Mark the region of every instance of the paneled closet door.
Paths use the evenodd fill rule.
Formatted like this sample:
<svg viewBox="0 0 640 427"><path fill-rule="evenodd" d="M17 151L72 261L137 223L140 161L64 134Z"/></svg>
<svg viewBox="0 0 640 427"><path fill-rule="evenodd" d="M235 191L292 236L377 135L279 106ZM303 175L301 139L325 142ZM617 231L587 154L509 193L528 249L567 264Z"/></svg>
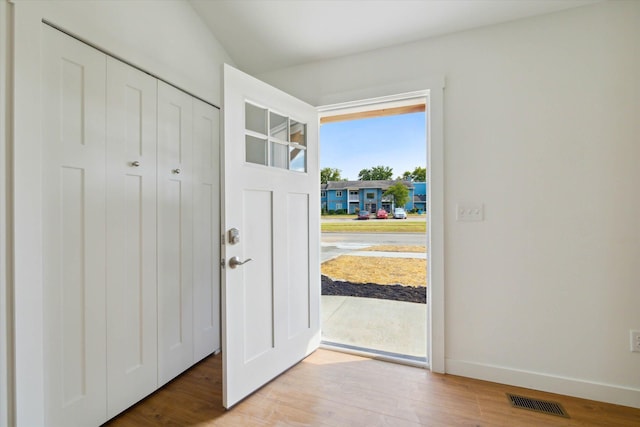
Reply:
<svg viewBox="0 0 640 427"><path fill-rule="evenodd" d="M108 417L112 417L154 391L157 387L158 366L157 349L156 235L156 140L157 86L156 79L113 58L107 58L107 352L107 389Z"/></svg>
<svg viewBox="0 0 640 427"><path fill-rule="evenodd" d="M201 101L194 99L194 233L194 362L197 362L220 348L220 216L219 171L220 167L219 110Z"/></svg>
<svg viewBox="0 0 640 427"><path fill-rule="evenodd" d="M105 81L106 59L105 55L47 26L42 27L44 45L42 73L43 95L43 148L41 156L34 152L34 162L42 161L43 193L42 231L43 238L44 323L45 405L47 427L93 426L102 424L106 419L105 227Z"/></svg>
<svg viewBox="0 0 640 427"><path fill-rule="evenodd" d="M159 81L158 86L158 202L158 340L159 386L164 384L191 366L194 360L193 345L193 216L192 212L193 140L193 101L191 96Z"/></svg>

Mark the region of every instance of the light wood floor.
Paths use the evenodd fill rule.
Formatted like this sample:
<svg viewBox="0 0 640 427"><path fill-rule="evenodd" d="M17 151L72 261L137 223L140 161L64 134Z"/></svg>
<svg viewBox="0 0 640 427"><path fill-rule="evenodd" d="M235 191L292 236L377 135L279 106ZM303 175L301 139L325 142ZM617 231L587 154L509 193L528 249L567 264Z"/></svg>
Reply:
<svg viewBox="0 0 640 427"><path fill-rule="evenodd" d="M229 411L223 410L221 402L221 356L209 357L163 388L105 425L111 427L178 426L373 426L541 426L640 426L640 409L636 409L540 392L454 376L433 374L427 370L378 361L326 350L319 350ZM569 419L512 408L507 401L506 392L560 402L570 415Z"/></svg>

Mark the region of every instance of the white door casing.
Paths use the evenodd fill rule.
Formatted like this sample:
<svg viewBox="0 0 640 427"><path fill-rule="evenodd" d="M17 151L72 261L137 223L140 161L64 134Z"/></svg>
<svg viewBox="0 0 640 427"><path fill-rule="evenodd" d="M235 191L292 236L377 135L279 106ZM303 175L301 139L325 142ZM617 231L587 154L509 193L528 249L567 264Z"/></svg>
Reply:
<svg viewBox="0 0 640 427"><path fill-rule="evenodd" d="M320 342L320 323L319 216L320 212L319 179L318 118L315 108L225 64L224 69L224 144L223 221L225 233L224 256L227 262L223 275L222 311L223 385L223 406L229 408L272 379L301 360L317 348ZM300 153L306 158L306 172L286 169L292 156L300 160ZM301 129L306 136L306 153L294 141L294 134ZM239 229L239 241L235 244L230 243L228 232L233 228ZM241 261L252 260L236 268L230 268L229 261L234 256ZM260 111L268 111L263 123L255 117L262 117ZM246 115L246 107L253 111Z"/></svg>

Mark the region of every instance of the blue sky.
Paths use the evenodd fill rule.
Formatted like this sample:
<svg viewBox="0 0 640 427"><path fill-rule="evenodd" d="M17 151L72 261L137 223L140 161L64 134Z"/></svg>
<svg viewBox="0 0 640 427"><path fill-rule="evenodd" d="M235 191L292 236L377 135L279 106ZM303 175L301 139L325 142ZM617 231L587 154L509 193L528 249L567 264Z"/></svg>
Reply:
<svg viewBox="0 0 640 427"><path fill-rule="evenodd" d="M393 171L393 178L400 176L407 170L412 171L417 166L426 167L426 132L425 113L413 113L407 114L324 124L320 126L320 145L321 155L320 162L321 168L328 167L340 169L342 178L357 181L359 170L379 165L392 167Z"/></svg>

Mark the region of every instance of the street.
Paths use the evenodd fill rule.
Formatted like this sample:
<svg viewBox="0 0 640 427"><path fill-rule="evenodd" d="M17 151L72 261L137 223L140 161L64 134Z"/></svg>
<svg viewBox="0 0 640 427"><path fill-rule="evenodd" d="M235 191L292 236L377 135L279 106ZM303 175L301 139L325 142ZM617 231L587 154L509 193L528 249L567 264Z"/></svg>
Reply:
<svg viewBox="0 0 640 427"><path fill-rule="evenodd" d="M415 245L426 246L426 233L322 233L321 238L321 263L341 255L375 245Z"/></svg>

